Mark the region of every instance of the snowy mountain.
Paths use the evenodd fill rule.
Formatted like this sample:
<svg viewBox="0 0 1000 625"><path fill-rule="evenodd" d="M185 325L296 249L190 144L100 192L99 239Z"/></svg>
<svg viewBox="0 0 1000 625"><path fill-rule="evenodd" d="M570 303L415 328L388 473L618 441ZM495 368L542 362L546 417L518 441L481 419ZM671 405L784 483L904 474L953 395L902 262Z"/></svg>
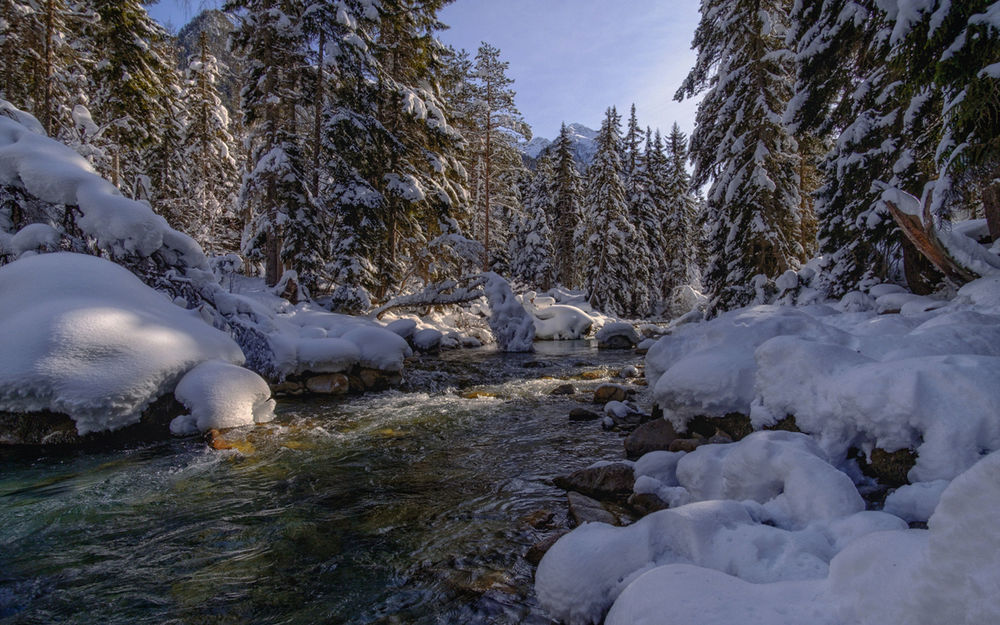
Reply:
<svg viewBox="0 0 1000 625"><path fill-rule="evenodd" d="M581 169L589 166L596 152L596 141L597 131L578 123L573 123L566 126L570 130L574 156ZM525 160L529 167L533 168L534 162L544 154L552 149L553 141L542 137L535 137L530 141L519 145L520 152L525 156Z"/></svg>

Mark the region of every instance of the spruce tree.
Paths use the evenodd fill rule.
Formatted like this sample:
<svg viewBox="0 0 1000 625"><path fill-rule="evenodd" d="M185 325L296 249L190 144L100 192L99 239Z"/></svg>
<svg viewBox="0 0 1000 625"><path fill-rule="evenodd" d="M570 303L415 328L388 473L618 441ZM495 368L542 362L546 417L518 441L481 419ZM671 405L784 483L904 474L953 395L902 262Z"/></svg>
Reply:
<svg viewBox="0 0 1000 625"><path fill-rule="evenodd" d="M219 90L221 71L217 59L210 53L207 36L203 31L199 38L198 48L189 60L186 79L185 102L188 120L183 134L183 150L186 165L183 189L185 200L170 220L178 228L194 237L206 251L234 252L239 248L239 233L242 229L235 214L236 193L239 179L235 140L231 133L228 111L222 102Z"/></svg>
<svg viewBox="0 0 1000 625"><path fill-rule="evenodd" d="M581 178L574 159L570 132L564 122L554 143L553 185L551 190L553 211L551 218L555 231L554 246L556 261L556 275L558 283L570 288L579 288L582 284L583 263L578 259L577 250L582 242L578 237L578 232L582 237L582 185Z"/></svg>
<svg viewBox="0 0 1000 625"><path fill-rule="evenodd" d="M783 0L704 0L701 9L702 16L692 44L698 51L698 60L675 97L681 99L704 92L691 141L691 156L695 165L694 182L697 187L712 181L707 200L711 250L705 281L717 310L748 304L753 294L749 281L758 273L773 279L805 258L799 235L802 221L799 187L797 145L782 123L782 115L791 96L791 65L784 49L783 35L790 1Z"/></svg>
<svg viewBox="0 0 1000 625"><path fill-rule="evenodd" d="M249 215L248 228L244 236L243 251L250 260L263 262L266 283L271 287L278 282L285 262L300 272L300 278L307 287L313 286L319 268L315 254L321 247L324 225L314 223L313 200L304 178L304 156L296 126L296 107L303 102L301 87L301 72L305 65L306 41L301 22L301 3L273 0L234 0L226 4L227 10L244 9L243 21L234 34L233 45L245 58L244 87L241 94L241 106L248 135L250 171L244 178L241 196L244 212Z"/></svg>
<svg viewBox="0 0 1000 625"><path fill-rule="evenodd" d="M623 315L633 310L633 285L630 281L634 261L631 243L636 239L636 232L629 218L629 210L623 178L622 149L620 118L614 108L609 108L597 137L597 150L586 179L587 192L585 207L586 221L583 226L582 247L586 278L586 290L590 304L610 315Z"/></svg>
<svg viewBox="0 0 1000 625"><path fill-rule="evenodd" d="M664 145L658 130L654 139L652 154L660 168L665 202L665 222L663 226L663 247L667 261L666 278L661 284L661 295L666 301L677 286L694 283L699 274L701 242L697 226L698 200L692 187L691 178L686 169L687 158L687 139L675 122Z"/></svg>
<svg viewBox="0 0 1000 625"><path fill-rule="evenodd" d="M176 94L170 87L170 82L176 79L176 71L171 60L162 53L166 33L147 13L139 0L92 0L94 11L99 19L93 27L93 45L102 60L95 65L91 75L94 82L91 110L101 125L106 126L111 159L107 173L112 183L128 194L135 194L145 169L143 152L161 141L165 118Z"/></svg>

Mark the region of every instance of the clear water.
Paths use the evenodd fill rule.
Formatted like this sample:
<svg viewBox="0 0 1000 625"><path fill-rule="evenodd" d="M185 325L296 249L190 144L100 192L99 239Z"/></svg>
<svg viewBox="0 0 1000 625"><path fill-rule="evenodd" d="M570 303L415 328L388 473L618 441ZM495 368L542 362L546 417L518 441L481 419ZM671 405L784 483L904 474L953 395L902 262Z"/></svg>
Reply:
<svg viewBox="0 0 1000 625"><path fill-rule="evenodd" d="M549 623L532 594L532 567L522 558L530 546L548 534L523 523L524 516L543 509L565 518L564 495L549 480L601 458L621 458L622 440L593 423L571 423L566 416L602 380L573 382L581 392L571 398L545 394L568 376L600 368L612 371L638 360L631 352L598 352L585 342L540 344L537 355L507 355L481 350L452 353L411 366L406 389L348 400L281 401L276 423L239 433L244 451L212 451L195 438L130 449L28 458L0 451L0 623L353 623ZM468 391L491 393L497 397L461 398ZM524 368L530 360L549 366Z"/></svg>

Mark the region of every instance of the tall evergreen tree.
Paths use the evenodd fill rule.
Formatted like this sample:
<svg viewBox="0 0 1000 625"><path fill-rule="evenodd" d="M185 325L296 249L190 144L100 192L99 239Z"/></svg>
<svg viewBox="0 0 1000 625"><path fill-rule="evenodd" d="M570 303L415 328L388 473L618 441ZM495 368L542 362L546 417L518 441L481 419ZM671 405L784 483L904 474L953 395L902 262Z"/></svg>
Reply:
<svg viewBox="0 0 1000 625"><path fill-rule="evenodd" d="M189 60L186 80L185 99L188 120L183 134L183 150L186 165L183 191L185 200L171 219L173 225L194 237L206 251L235 252L239 247L239 233L242 229L235 213L239 171L236 159L237 147L231 133L228 111L223 104L219 91L221 72L217 59L210 53L206 33L201 33L197 50Z"/></svg>
<svg viewBox="0 0 1000 625"><path fill-rule="evenodd" d="M692 187L691 178L687 171L687 139L675 122L664 146L661 136L657 130L652 152L660 168L666 205L664 210L666 219L663 228L663 246L668 262L664 280L661 284L661 294L664 299L669 298L677 286L694 283L699 274L701 242L697 225L698 200Z"/></svg>
<svg viewBox="0 0 1000 625"><path fill-rule="evenodd" d="M111 153L108 175L112 183L133 195L145 168L142 152L161 142L165 119L176 95L169 83L176 80L176 72L170 59L163 54L166 32L148 15L140 0L92 0L94 11L99 19L93 28L94 49L98 51L101 59L92 72L94 88L91 110L105 127Z"/></svg>
<svg viewBox="0 0 1000 625"><path fill-rule="evenodd" d="M497 259L489 257L494 250L491 241L496 244L495 249L506 251L507 225L512 215L521 210L516 183L524 166L516 144L517 138L530 139L530 130L517 109L514 101L513 80L505 75L510 63L500 60L500 50L484 42L478 50L471 76L473 105L471 115L476 124L468 137L471 147L472 158L469 169L472 175L477 208L474 234L482 238L487 255L486 266L492 266Z"/></svg>
<svg viewBox="0 0 1000 625"><path fill-rule="evenodd" d="M597 137L597 151L587 174L587 191L585 209L586 221L583 227L582 245L583 257L588 265L585 269L588 299L592 306L611 315L624 315L632 310L634 285L630 283L632 259L630 245L637 236L630 219L623 178L622 149L620 118L614 108L609 108Z"/></svg>
<svg viewBox="0 0 1000 625"><path fill-rule="evenodd" d="M267 285L277 284L285 261L301 273L300 277L307 287L313 286L319 268L316 255L324 229L311 222L316 213L304 175L304 156L296 126L296 107L303 102L301 83L307 44L301 21L302 4L294 0L233 0L226 5L227 10L244 9L243 21L234 34L233 45L246 59L241 105L250 148L250 172L244 179L241 196L245 214L249 215L247 232L244 237L243 251L251 260L263 261Z"/></svg>
<svg viewBox="0 0 1000 625"><path fill-rule="evenodd" d="M757 273L773 278L796 265L805 255L799 239L802 219L799 190L797 145L782 123L782 115L791 96L791 67L783 39L790 0L705 0L701 7L702 16L692 44L698 51L698 60L675 97L681 99L704 92L691 141L691 156L695 165L694 182L697 187L712 181L707 200L711 230L710 257L705 282L713 297L713 307L723 309L748 303L753 292L748 282Z"/></svg>
<svg viewBox="0 0 1000 625"><path fill-rule="evenodd" d="M558 282L567 287L576 288L581 287L583 267L577 256L577 248L583 245L577 234L582 235L582 183L574 158L570 131L564 123L554 144L553 182L551 191L553 212L551 219L556 231L554 246L556 258L556 277Z"/></svg>

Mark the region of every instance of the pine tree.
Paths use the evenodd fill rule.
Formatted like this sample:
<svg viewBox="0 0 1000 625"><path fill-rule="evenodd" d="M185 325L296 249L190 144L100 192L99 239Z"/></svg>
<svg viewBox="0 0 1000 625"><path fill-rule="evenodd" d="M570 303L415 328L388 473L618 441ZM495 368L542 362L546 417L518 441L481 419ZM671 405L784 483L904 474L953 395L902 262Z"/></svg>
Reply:
<svg viewBox="0 0 1000 625"><path fill-rule="evenodd" d="M439 25L435 16L441 2L382 2L377 10L361 1L345 3L344 19L332 31L332 40L337 42L336 74L331 81L330 105L324 114L324 147L329 181L321 189L322 205L336 217L336 232L329 271L344 292L357 293L362 288L382 300L404 286L408 277L427 272L419 266L429 239L456 229L455 216L463 211L468 196L462 184L465 172L458 158L462 136L449 123L436 75L444 69L440 60L447 54L433 34Z"/></svg>
<svg viewBox="0 0 1000 625"><path fill-rule="evenodd" d="M660 166L664 194L666 199L663 246L668 262L664 280L661 286L661 294L664 299L669 298L676 287L685 284L693 284L696 280L700 263L699 255L701 243L697 226L698 200L692 187L691 178L686 169L687 158L687 139L675 122L664 146L658 131L655 137L652 153ZM665 151L660 162L661 149Z"/></svg>
<svg viewBox="0 0 1000 625"><path fill-rule="evenodd" d="M187 167L183 188L184 197L177 213L168 218L174 226L194 237L206 251L234 252L239 248L239 233L242 229L234 212L239 171L235 157L237 149L230 128L229 116L218 91L221 72L217 59L209 52L207 36L204 32L200 35L198 48L189 60L186 79L185 100L188 121L183 133L183 151Z"/></svg>
<svg viewBox="0 0 1000 625"><path fill-rule="evenodd" d="M49 135L65 140L71 133L73 125L71 114L73 107L85 99L83 92L91 50L88 28L95 20L88 7L72 0L36 0L32 1L4 0L0 4L0 65L3 69L0 96L19 107L34 114Z"/></svg>
<svg viewBox="0 0 1000 625"><path fill-rule="evenodd" d="M169 87L170 80L176 80L176 72L171 61L162 54L166 33L147 13L139 0L92 0L94 10L99 19L93 28L94 46L102 58L91 74L95 84L91 110L107 128L105 132L111 153L108 175L112 183L133 195L145 170L142 152L160 142L165 118L172 99L176 95Z"/></svg>
<svg viewBox="0 0 1000 625"><path fill-rule="evenodd" d="M308 287L313 287L320 268L316 254L322 247L323 225L314 223L316 212L304 176L304 157L296 126L296 106L304 101L301 89L301 72L305 65L306 41L301 22L301 4L290 1L268 0L234 0L226 4L227 10L241 9L245 11L244 21L234 34L234 47L246 57L246 68L241 103L250 149L251 170L244 179L241 195L244 213L250 217L242 249L249 259L264 262L265 282L270 286L276 285L286 261L299 272L301 281Z"/></svg>
<svg viewBox="0 0 1000 625"><path fill-rule="evenodd" d="M960 202L970 203L977 193L982 202L991 237L995 241L1000 239L1000 101L997 96L1000 86L1000 73L996 68L1000 58L1000 2L980 0L943 5L930 19L936 24L927 43L937 55L938 62L933 65L933 85L942 91L944 127L936 151L940 176L934 190L938 213L947 215L951 207Z"/></svg>
<svg viewBox="0 0 1000 625"><path fill-rule="evenodd" d="M791 96L791 67L787 53L783 54L783 34L790 2L783 0L705 0L701 6L702 17L692 44L699 51L698 60L675 97L679 99L706 92L697 112L696 128L691 141L691 156L695 165L694 182L697 187L712 181L707 200L711 250L705 284L713 295L713 307L724 309L749 303L753 292L748 282L758 273L773 279L805 258L799 239L802 220L799 189L797 145L782 123L782 115Z"/></svg>
<svg viewBox="0 0 1000 625"><path fill-rule="evenodd" d="M629 283L634 260L630 246L636 237L635 229L629 219L629 211L623 179L622 142L620 131L620 117L614 108L609 108L597 138L597 151L587 174L587 192L585 208L587 219L583 229L583 257L586 263L586 288L590 305L611 315L623 315L632 310L634 284Z"/></svg>
<svg viewBox="0 0 1000 625"><path fill-rule="evenodd" d="M520 210L516 182L523 169L522 159L516 145L517 138L530 139L530 131L517 109L514 101L513 80L506 75L509 63L500 60L500 50L484 42L478 50L472 74L472 93L474 104L471 116L477 125L468 137L471 147L472 162L470 169L476 189L478 216L474 233L482 238L487 256L485 263L488 269L498 261L503 262L503 258L492 258L491 238L498 250L506 251L507 225L512 215Z"/></svg>
<svg viewBox="0 0 1000 625"><path fill-rule="evenodd" d="M554 243L556 262L556 276L559 283L570 288L576 288L582 285L582 275L583 267L577 256L577 249L582 246L582 242L578 237L578 232L582 237L582 183L573 155L570 133L566 125L562 124L559 135L554 143L553 183L551 193L554 213L550 221L554 224L556 233Z"/></svg>
<svg viewBox="0 0 1000 625"><path fill-rule="evenodd" d="M532 205L516 216L510 242L511 276L525 284L543 291L551 288L554 276L552 234L547 214L541 205Z"/></svg>

